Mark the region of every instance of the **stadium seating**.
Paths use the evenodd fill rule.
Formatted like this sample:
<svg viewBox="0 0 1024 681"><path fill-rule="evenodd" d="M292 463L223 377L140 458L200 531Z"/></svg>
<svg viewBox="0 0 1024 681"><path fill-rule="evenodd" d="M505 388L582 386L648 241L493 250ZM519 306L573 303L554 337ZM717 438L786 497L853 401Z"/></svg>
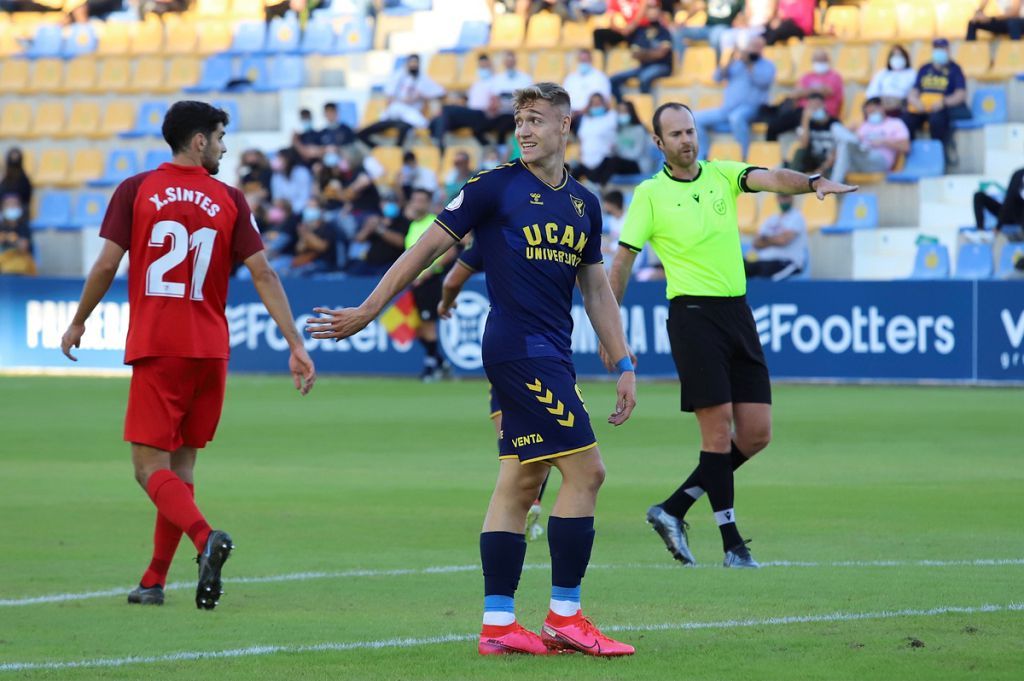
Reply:
<svg viewBox="0 0 1024 681"><path fill-rule="evenodd" d="M45 138L54 137L63 129L65 122L65 106L63 101L46 101L36 107L30 136L38 138Z"/></svg>
<svg viewBox="0 0 1024 681"><path fill-rule="evenodd" d="M40 229L53 228L62 229L72 226L71 215L72 206L70 193L57 190L50 190L41 193L36 216L30 223L31 229Z"/></svg>
<svg viewBox="0 0 1024 681"><path fill-rule="evenodd" d="M750 144L747 162L752 165L771 169L782 165L781 149L778 142L759 141L755 141Z"/></svg>
<svg viewBox="0 0 1024 681"><path fill-rule="evenodd" d="M999 257L999 262L995 274L996 278L1006 278L1013 275L1018 272L1015 268L1016 263L1024 258L1024 243L1017 242L1008 244L1003 247Z"/></svg>
<svg viewBox="0 0 1024 681"><path fill-rule="evenodd" d="M308 22L300 40L298 51L305 55L318 54L323 55L333 53L336 49L336 36L332 24L326 20L314 20Z"/></svg>
<svg viewBox="0 0 1024 681"><path fill-rule="evenodd" d="M132 70L132 59L125 57L107 57L100 63L98 76L93 89L97 94L116 93L127 93L130 89Z"/></svg>
<svg viewBox="0 0 1024 681"><path fill-rule="evenodd" d="M135 128L136 110L134 103L128 100L113 100L105 107L98 129L93 131L89 136L96 137L112 137Z"/></svg>
<svg viewBox="0 0 1024 681"><path fill-rule="evenodd" d="M136 138L150 136L162 137L162 123L168 109L167 102L143 102L139 107L134 126L130 130L120 133L121 138Z"/></svg>
<svg viewBox="0 0 1024 681"><path fill-rule="evenodd" d="M133 25L129 35L129 53L137 56L162 54L164 50L164 37L165 33L163 23L148 16L145 21L138 22Z"/></svg>
<svg viewBox="0 0 1024 681"><path fill-rule="evenodd" d="M32 176L33 183L45 186L54 186L61 185L67 180L69 169L69 160L66 151L60 148L48 148L42 152L37 167Z"/></svg>
<svg viewBox="0 0 1024 681"><path fill-rule="evenodd" d="M836 222L832 225L823 229L823 233L839 233L861 229L869 229L877 227L879 223L879 213L877 196L873 194L855 193L843 197Z"/></svg>
<svg viewBox="0 0 1024 681"><path fill-rule="evenodd" d="M143 171L155 169L162 164L172 162L173 156L169 148L165 147L157 149L151 149L147 151L144 157L142 169Z"/></svg>
<svg viewBox="0 0 1024 681"><path fill-rule="evenodd" d="M860 18L859 39L868 42L891 41L897 39L898 21L895 6L876 3L871 3L861 7Z"/></svg>
<svg viewBox="0 0 1024 681"><path fill-rule="evenodd" d="M21 101L14 101L6 104L0 112L0 138L23 138L28 136L32 122L32 108L29 103Z"/></svg>
<svg viewBox="0 0 1024 681"><path fill-rule="evenodd" d="M465 21L461 26L455 49L459 51L465 51L485 47L489 44L490 24L480 21Z"/></svg>
<svg viewBox="0 0 1024 681"><path fill-rule="evenodd" d="M835 195L828 195L822 200L818 200L816 196L812 194L802 196L800 208L806 222L808 231L816 231L835 223L837 218L837 201Z"/></svg>
<svg viewBox="0 0 1024 681"><path fill-rule="evenodd" d="M32 74L26 92L33 95L58 92L61 88L63 82L64 68L63 60L55 58L40 58L33 63Z"/></svg>
<svg viewBox="0 0 1024 681"><path fill-rule="evenodd" d="M532 16L526 29L524 45L528 48L535 49L551 49L559 46L559 41L561 34L562 19L556 13L542 12Z"/></svg>
<svg viewBox="0 0 1024 681"><path fill-rule="evenodd" d="M229 122L225 129L229 133L237 132L240 128L240 110L237 103L233 100L215 100L210 103L216 107L220 108L228 114L229 118Z"/></svg>
<svg viewBox="0 0 1024 681"><path fill-rule="evenodd" d="M948 249L940 243L922 243L918 246L910 279L925 280L948 279L950 275L950 265Z"/></svg>
<svg viewBox="0 0 1024 681"><path fill-rule="evenodd" d="M860 33L860 10L857 6L842 5L827 8L821 31L826 34L834 34L836 38L844 41L858 38Z"/></svg>
<svg viewBox="0 0 1024 681"><path fill-rule="evenodd" d="M491 28L490 47L495 50L519 48L523 43L525 32L524 18L519 15L515 14L502 14L495 17Z"/></svg>
<svg viewBox="0 0 1024 681"><path fill-rule="evenodd" d="M903 170L889 173L887 177L890 182L903 183L917 182L923 177L935 177L943 175L945 171L945 162L942 144L939 140L923 139L912 140L910 153L908 154Z"/></svg>
<svg viewBox="0 0 1024 681"><path fill-rule="evenodd" d="M272 20L268 30L266 48L266 52L277 54L289 54L298 52L301 31L298 20L293 17L282 18L278 17Z"/></svg>
<svg viewBox="0 0 1024 681"><path fill-rule="evenodd" d="M169 60L167 70L167 78L165 84L165 91L171 93L180 92L195 85L199 80L201 73L201 63L199 59L191 56L175 56Z"/></svg>
<svg viewBox="0 0 1024 681"><path fill-rule="evenodd" d="M953 122L955 129L976 129L986 125L1006 122L1008 115L1006 92L1002 87L983 87L975 90L971 103L972 119L966 120L958 120Z"/></svg>
<svg viewBox="0 0 1024 681"><path fill-rule="evenodd" d="M251 55L263 52L267 41L267 28L265 23L261 21L247 21L236 24L233 38L227 53L234 55Z"/></svg>
<svg viewBox="0 0 1024 681"><path fill-rule="evenodd" d="M226 90L229 83L232 79L232 58L225 55L216 55L207 58L203 63L199 79L193 86L185 88L185 92L194 93L217 92Z"/></svg>
<svg viewBox="0 0 1024 681"><path fill-rule="evenodd" d="M181 55L193 55L198 51L205 54L205 52L197 49L199 34L196 24L189 22L181 22L177 23L166 25L166 39L165 52L170 55L178 54Z"/></svg>
<svg viewBox="0 0 1024 681"><path fill-rule="evenodd" d="M988 279L992 276L994 269L992 245L988 243L964 243L958 251L954 278L964 280Z"/></svg>
<svg viewBox="0 0 1024 681"><path fill-rule="evenodd" d="M101 150L94 148L84 148L76 151L72 159L71 167L64 185L69 186L78 186L83 185L92 180L101 177L103 170L104 156Z"/></svg>
<svg viewBox="0 0 1024 681"><path fill-rule="evenodd" d="M979 79L1001 81L1006 80L1024 72L1024 41L1001 40L997 46L992 67L987 73L979 77Z"/></svg>
<svg viewBox="0 0 1024 681"><path fill-rule="evenodd" d="M71 25L67 30L67 34L64 38L61 51L61 56L66 59L91 53L95 51L98 43L97 37L91 24L76 23Z"/></svg>
<svg viewBox="0 0 1024 681"><path fill-rule="evenodd" d="M971 79L981 78L988 74L991 68L992 58L990 44L986 41L963 42L955 51L954 59L960 66L966 78Z"/></svg>
<svg viewBox="0 0 1024 681"><path fill-rule="evenodd" d="M129 54L131 45L131 24L123 22L106 22L103 26L99 36L95 52L96 56L117 56Z"/></svg>
<svg viewBox="0 0 1024 681"><path fill-rule="evenodd" d="M30 63L26 60L10 58L0 60L0 95L6 95L19 94L27 90L31 74Z"/></svg>
<svg viewBox="0 0 1024 681"><path fill-rule="evenodd" d="M935 14L931 3L911 2L901 2L896 4L897 32L899 38L904 41L917 40L929 40L935 35Z"/></svg>
<svg viewBox="0 0 1024 681"><path fill-rule="evenodd" d="M138 173L138 161L134 150L117 149L110 152L107 156L102 176L85 183L90 187L111 187Z"/></svg>
<svg viewBox="0 0 1024 681"><path fill-rule="evenodd" d="M68 94L94 91L98 74L98 66L96 60L90 56L84 56L70 61L65 65L62 83L59 91Z"/></svg>
<svg viewBox="0 0 1024 681"><path fill-rule="evenodd" d="M753 235L757 234L759 227L758 213L759 211L759 200L757 194L747 193L741 193L737 199L737 220L739 229L741 234L749 235Z"/></svg>
<svg viewBox="0 0 1024 681"><path fill-rule="evenodd" d="M106 196L103 192L85 191L79 193L74 201L74 207L70 219L70 223L78 227L90 227L99 226L102 222L107 202Z"/></svg>
<svg viewBox="0 0 1024 681"><path fill-rule="evenodd" d="M139 57L135 62L135 67L125 91L135 93L160 93L166 91L166 75L167 63L165 58L154 56Z"/></svg>
<svg viewBox="0 0 1024 681"><path fill-rule="evenodd" d="M358 53L364 52L370 50L373 44L373 31L365 21L353 21L344 25L339 33L336 45L336 50L339 54Z"/></svg>
<svg viewBox="0 0 1024 681"><path fill-rule="evenodd" d="M80 99L76 99L72 102L66 125L56 136L61 137L85 137L95 134L100 125L101 115L100 106L98 102Z"/></svg>
<svg viewBox="0 0 1024 681"><path fill-rule="evenodd" d="M30 45L23 53L25 57L33 59L50 57L51 58L58 58L62 56L63 39L61 27L53 24L40 24L36 29L34 36Z"/></svg>
<svg viewBox="0 0 1024 681"><path fill-rule="evenodd" d="M555 82L559 83L563 82L566 76L566 63L564 53L559 50L546 50L538 53L533 71L533 78L534 82Z"/></svg>

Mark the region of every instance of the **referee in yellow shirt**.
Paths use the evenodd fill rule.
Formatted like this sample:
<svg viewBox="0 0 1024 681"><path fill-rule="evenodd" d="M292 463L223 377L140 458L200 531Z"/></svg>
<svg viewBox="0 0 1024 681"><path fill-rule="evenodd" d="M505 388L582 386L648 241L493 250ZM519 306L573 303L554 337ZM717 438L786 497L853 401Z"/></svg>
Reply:
<svg viewBox="0 0 1024 681"><path fill-rule="evenodd" d="M736 198L742 192L768 191L785 194L816 193L818 198L855 191L856 187L785 169L767 169L730 161L698 161L698 139L692 111L681 103L667 103L657 108L653 118L654 141L667 159L662 171L637 186L624 225L610 275L613 291L621 304L636 255L649 241L664 265L670 304L668 332L681 386L681 410L696 413L702 439L699 465L668 499L649 508L647 518L675 558L685 565L696 563L687 543L685 513L706 491L722 536L726 567L758 568L735 524L733 471L766 446L771 438L771 388L768 370L752 314L745 299L746 282L737 221Z"/></svg>

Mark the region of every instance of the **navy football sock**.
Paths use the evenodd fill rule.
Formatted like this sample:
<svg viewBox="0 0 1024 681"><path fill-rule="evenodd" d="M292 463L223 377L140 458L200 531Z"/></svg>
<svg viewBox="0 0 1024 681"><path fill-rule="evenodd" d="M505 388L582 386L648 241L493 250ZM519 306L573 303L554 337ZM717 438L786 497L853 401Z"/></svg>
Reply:
<svg viewBox="0 0 1024 681"><path fill-rule="evenodd" d="M483 532L480 536L480 551L483 570L485 598L485 620L489 613L500 612L514 613L514 596L521 574L527 547L524 534L504 532Z"/></svg>
<svg viewBox="0 0 1024 681"><path fill-rule="evenodd" d="M548 523L548 539L551 561L553 587L574 590L577 599L578 591L590 560L595 533L593 517L575 518L566 518L550 516Z"/></svg>

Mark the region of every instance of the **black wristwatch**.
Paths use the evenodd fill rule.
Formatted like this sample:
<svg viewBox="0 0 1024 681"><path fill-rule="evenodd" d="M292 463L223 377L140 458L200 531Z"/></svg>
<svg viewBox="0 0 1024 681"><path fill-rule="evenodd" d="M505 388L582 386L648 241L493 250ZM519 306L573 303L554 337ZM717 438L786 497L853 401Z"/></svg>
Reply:
<svg viewBox="0 0 1024 681"><path fill-rule="evenodd" d="M816 181L822 178L822 175L819 173L818 173L808 176L808 185L810 192L816 192L814 185Z"/></svg>

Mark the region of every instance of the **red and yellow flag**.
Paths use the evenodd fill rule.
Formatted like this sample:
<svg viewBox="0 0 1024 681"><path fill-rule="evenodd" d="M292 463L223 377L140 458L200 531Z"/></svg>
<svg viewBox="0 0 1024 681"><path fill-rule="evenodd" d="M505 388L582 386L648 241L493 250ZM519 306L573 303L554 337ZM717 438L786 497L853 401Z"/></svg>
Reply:
<svg viewBox="0 0 1024 681"><path fill-rule="evenodd" d="M400 343L409 343L415 339L417 330L420 324L420 316L411 290L407 290L397 298L393 305L381 315L380 320L391 338Z"/></svg>

